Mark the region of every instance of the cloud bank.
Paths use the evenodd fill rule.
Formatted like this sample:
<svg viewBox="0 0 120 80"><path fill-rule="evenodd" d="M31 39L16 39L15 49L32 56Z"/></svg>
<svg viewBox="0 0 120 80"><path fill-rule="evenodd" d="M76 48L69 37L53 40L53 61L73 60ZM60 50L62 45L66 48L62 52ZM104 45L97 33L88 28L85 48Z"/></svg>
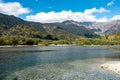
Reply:
<svg viewBox="0 0 120 80"><path fill-rule="evenodd" d="M1 0L0 1L0 13L4 13L5 14L18 16L24 14L31 12L30 11L28 8L24 8L19 2L8 2L6 3Z"/></svg>
<svg viewBox="0 0 120 80"><path fill-rule="evenodd" d="M107 18L105 17L97 19L95 15L93 14L95 13L99 13L110 12L110 10L107 10L102 7L99 9L94 8L90 9L87 9L83 12L74 12L70 10L68 11L64 11L64 10L60 12L56 12L52 11L47 13L43 12L38 13L34 15L30 15L26 17L27 22L28 21L31 21L45 23L61 22L68 20L72 20L81 22L86 21L93 21L102 22L106 22L107 20Z"/></svg>

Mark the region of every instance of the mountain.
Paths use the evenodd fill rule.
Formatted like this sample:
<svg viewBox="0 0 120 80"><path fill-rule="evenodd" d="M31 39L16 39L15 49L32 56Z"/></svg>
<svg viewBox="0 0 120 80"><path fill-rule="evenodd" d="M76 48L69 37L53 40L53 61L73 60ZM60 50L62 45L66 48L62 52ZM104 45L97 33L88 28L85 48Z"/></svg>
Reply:
<svg viewBox="0 0 120 80"><path fill-rule="evenodd" d="M73 34L80 36L89 37L94 37L98 35L94 34L94 32L92 32L92 31L88 29L83 26L77 25L70 21L64 21L66 22L58 23L48 23L43 25L44 29L46 27L50 27L54 28L52 27L57 28L61 28L61 29Z"/></svg>
<svg viewBox="0 0 120 80"><path fill-rule="evenodd" d="M80 37L96 37L97 35L93 33L90 29L85 28L85 27L80 25L76 25L76 24L70 21L66 21L61 23L46 23L42 24L44 23L35 22L31 22L25 21L17 17L11 15L7 15L3 14L0 13L0 35L3 36L7 35L10 36L16 35L17 36L23 36L23 35L27 37L36 37L46 39L52 38L53 39L71 39L69 40L74 39Z"/></svg>
<svg viewBox="0 0 120 80"><path fill-rule="evenodd" d="M113 20L115 21L103 22L80 22L72 21L68 21L66 22L70 22L74 24L79 26L83 26L88 29L89 29L95 33L99 35L109 35L114 34L118 32L120 32L120 20Z"/></svg>
<svg viewBox="0 0 120 80"><path fill-rule="evenodd" d="M118 20L114 21L106 22L99 22L93 23L93 24L88 26L88 28L89 28L93 30L97 30L98 31L93 31L97 34L102 35L107 35L114 34L120 31L120 21Z"/></svg>
<svg viewBox="0 0 120 80"><path fill-rule="evenodd" d="M105 33L104 34L110 35L108 34L114 34L120 32L120 20L115 20L117 21L112 21L108 23L108 27L109 26L107 30L103 32Z"/></svg>
<svg viewBox="0 0 120 80"><path fill-rule="evenodd" d="M10 15L5 15L0 13L0 33L1 35L2 31L9 29L12 27L13 27L20 24L24 24L25 22L25 21L19 18L17 18L11 15L9 16Z"/></svg>
<svg viewBox="0 0 120 80"><path fill-rule="evenodd" d="M80 37L79 35L72 33L69 32L60 27L51 26L45 25L43 26L47 33L47 34L54 35L52 36L59 38L57 39L61 39L72 40L77 38Z"/></svg>
<svg viewBox="0 0 120 80"><path fill-rule="evenodd" d="M115 21L103 22L75 22L78 24L84 26L89 29L90 29L95 33L99 35L109 35L114 34L120 31L120 20L113 20Z"/></svg>

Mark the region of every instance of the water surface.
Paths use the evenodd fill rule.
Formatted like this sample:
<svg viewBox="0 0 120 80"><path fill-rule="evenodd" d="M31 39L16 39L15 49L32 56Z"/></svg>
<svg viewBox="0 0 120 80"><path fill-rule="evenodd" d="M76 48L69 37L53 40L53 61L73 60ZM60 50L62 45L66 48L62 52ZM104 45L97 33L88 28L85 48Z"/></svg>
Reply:
<svg viewBox="0 0 120 80"><path fill-rule="evenodd" d="M4 78L8 80L26 80L26 78L34 80L120 80L120 77L117 75L101 69L99 66L101 64L107 61L114 60L116 59L111 59L110 57L120 53L120 51L118 50L110 50L106 48L119 48L119 46L68 46L50 47L40 47L30 46L28 47L14 47L0 48L0 80L1 80ZM20 75L15 75L18 74Z"/></svg>

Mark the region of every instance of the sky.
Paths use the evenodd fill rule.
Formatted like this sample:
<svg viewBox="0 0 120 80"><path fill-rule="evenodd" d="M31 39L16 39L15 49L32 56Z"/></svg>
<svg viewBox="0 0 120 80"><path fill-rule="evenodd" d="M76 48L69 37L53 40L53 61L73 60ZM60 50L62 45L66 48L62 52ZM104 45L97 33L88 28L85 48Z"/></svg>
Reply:
<svg viewBox="0 0 120 80"><path fill-rule="evenodd" d="M120 18L120 0L0 0L0 13L11 15L13 15L28 21L31 21L45 23L62 22L68 20L72 20L80 22L86 22L90 21L95 22L105 22L113 20L119 20Z"/></svg>

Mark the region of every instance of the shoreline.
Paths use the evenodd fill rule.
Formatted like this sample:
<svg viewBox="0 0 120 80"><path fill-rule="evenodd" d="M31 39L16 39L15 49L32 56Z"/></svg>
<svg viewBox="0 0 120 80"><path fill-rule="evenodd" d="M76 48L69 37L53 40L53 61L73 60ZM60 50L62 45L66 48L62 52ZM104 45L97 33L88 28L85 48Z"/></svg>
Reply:
<svg viewBox="0 0 120 80"><path fill-rule="evenodd" d="M0 46L0 48L5 48L9 47L7 48L12 47L25 47L34 46L32 47L36 46L39 47L43 47L45 46L33 45L14 45L16 46L12 45L2 45L4 46ZM75 46L73 45L47 45L51 47L54 46L52 47L57 46L55 47L60 46Z"/></svg>
<svg viewBox="0 0 120 80"><path fill-rule="evenodd" d="M99 66L101 67L101 68L110 72L120 75L120 61L110 61L105 63Z"/></svg>
<svg viewBox="0 0 120 80"><path fill-rule="evenodd" d="M9 47L7 48L12 47L21 47L32 46L39 46L37 45L4 45L0 46L0 48Z"/></svg>
<svg viewBox="0 0 120 80"><path fill-rule="evenodd" d="M70 44L59 44L57 45L51 44L46 46L120 46L120 45L82 45ZM2 47L18 47L31 46L41 46L39 45L0 45L0 49Z"/></svg>

